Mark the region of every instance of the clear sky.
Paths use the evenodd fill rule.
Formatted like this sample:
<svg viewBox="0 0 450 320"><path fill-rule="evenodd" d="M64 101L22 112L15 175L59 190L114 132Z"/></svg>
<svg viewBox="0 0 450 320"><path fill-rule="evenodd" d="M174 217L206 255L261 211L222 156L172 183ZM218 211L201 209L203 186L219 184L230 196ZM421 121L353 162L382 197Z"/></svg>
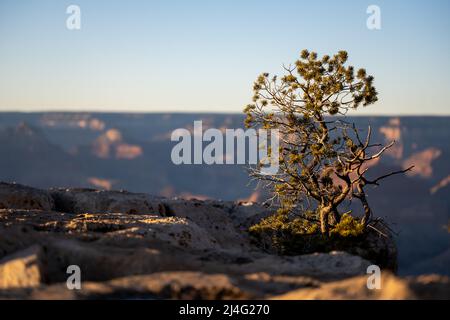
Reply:
<svg viewBox="0 0 450 320"><path fill-rule="evenodd" d="M341 49L349 51L349 62L357 67L364 67L375 76L375 84L379 92L379 102L362 110L366 114L450 114L449 90L450 86L450 0L425 1L333 0L304 1L222 0L70 0L0 0L0 111L77 110L163 112L168 111L191 112L195 111L238 112L251 101L252 83L260 72L282 73L282 64L294 63L303 47L322 54L331 54ZM81 9L81 30L70 31L66 27L66 7L76 3ZM365 11L369 5L378 5L381 10L381 30L370 30L365 26L368 15Z"/></svg>

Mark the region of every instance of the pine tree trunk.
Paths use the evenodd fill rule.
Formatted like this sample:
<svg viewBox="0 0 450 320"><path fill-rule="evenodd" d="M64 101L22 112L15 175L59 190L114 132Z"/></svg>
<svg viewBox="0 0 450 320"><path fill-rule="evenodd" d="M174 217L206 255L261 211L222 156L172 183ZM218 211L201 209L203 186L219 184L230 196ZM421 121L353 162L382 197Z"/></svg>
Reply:
<svg viewBox="0 0 450 320"><path fill-rule="evenodd" d="M324 207L322 208L321 208L319 212L320 212L321 231L322 234L324 234L328 235L329 229L329 222L328 222L330 211L331 213L331 207Z"/></svg>
<svg viewBox="0 0 450 320"><path fill-rule="evenodd" d="M334 226L340 222L340 215L337 210L337 208L332 208L330 217L331 219L330 224Z"/></svg>
<svg viewBox="0 0 450 320"><path fill-rule="evenodd" d="M360 183L357 187L358 189L358 197L362 204L364 211L364 218L363 216L362 222L366 227L371 217L372 213L365 194L363 187L364 185Z"/></svg>

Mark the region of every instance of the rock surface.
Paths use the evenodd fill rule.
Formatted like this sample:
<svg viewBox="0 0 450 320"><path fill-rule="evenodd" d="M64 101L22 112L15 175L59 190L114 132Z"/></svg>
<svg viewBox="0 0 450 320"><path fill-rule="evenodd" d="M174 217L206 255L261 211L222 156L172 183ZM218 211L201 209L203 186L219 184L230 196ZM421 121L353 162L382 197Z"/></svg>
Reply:
<svg viewBox="0 0 450 320"><path fill-rule="evenodd" d="M449 279L444 277L431 276L422 278L401 279L387 272L385 276L386 291L374 293L366 288L366 269L372 263L358 256L342 252L319 253L296 256L279 256L265 252L256 247L246 231L249 225L271 212L259 204L159 198L119 191L99 191L83 189L63 189L44 191L14 184L1 183L0 188L0 203L4 205L0 212L0 298L15 299L87 299L108 298L211 299L274 298L327 299L353 298L364 299L403 299L448 297ZM80 266L82 290L68 290L66 268L71 265Z"/></svg>
<svg viewBox="0 0 450 320"><path fill-rule="evenodd" d="M41 190L17 184L12 184L0 182L0 209L8 208L11 209L28 209L51 210L54 205L53 199L48 192Z"/></svg>
<svg viewBox="0 0 450 320"><path fill-rule="evenodd" d="M33 246L25 250L17 252L0 260L0 289L20 288L27 287L36 287L40 285L43 277L42 272L42 261L40 257L42 254L41 248L37 246Z"/></svg>
<svg viewBox="0 0 450 320"><path fill-rule="evenodd" d="M406 279L402 279L395 276L389 272L382 273L380 289L368 289L366 276L361 276L334 282L324 284L317 288L298 289L279 296L272 297L272 299L285 300L346 300L350 299L355 300L385 300L440 299L450 299L450 287L449 278L440 276L432 275L426 276L425 279L421 277Z"/></svg>
<svg viewBox="0 0 450 320"><path fill-rule="evenodd" d="M54 210L58 211L76 213L90 213L94 214L103 213L115 213L117 212L129 214L149 214L158 212L158 206L154 207L152 201L155 199L145 194L135 194L124 191L106 191L91 189L51 189L49 193L54 200Z"/></svg>

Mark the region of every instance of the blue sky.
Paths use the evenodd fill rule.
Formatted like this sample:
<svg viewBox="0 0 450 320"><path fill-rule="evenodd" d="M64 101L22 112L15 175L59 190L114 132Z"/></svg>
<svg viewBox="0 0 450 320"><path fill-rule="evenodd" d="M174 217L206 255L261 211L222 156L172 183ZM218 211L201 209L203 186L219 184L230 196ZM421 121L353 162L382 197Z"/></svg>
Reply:
<svg viewBox="0 0 450 320"><path fill-rule="evenodd" d="M253 81L260 72L282 73L282 65L294 62L304 47L322 54L331 54L341 49L349 51L349 62L357 67L364 67L375 76L375 84L379 92L379 102L360 111L364 114L450 114L450 105L447 92L450 88L450 1L366 1L356 0L330 1L196 0L141 0L0 0L0 111L76 110L162 112L177 111L240 112L243 106L251 101ZM76 3L81 9L81 30L69 31L66 27L66 7ZM378 5L381 10L381 30L369 30L366 26L367 15L366 10L369 5Z"/></svg>

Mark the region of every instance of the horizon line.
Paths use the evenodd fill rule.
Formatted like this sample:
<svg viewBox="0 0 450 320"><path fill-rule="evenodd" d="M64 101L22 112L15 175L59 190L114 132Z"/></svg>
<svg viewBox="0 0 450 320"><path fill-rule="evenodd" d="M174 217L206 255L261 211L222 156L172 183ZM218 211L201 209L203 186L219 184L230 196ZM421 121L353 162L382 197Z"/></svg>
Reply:
<svg viewBox="0 0 450 320"><path fill-rule="evenodd" d="M78 114L82 113L101 114L200 114L237 115L244 114L243 112L233 111L204 111L200 110L188 111L182 111L178 110L174 111L163 111L159 110L153 111L143 111L131 110L127 111L123 110L109 110L105 111L101 110L54 110L35 110L31 111L21 110L0 110L0 114L13 113L33 114L46 113L69 113ZM343 115L340 116L357 117L450 117L450 113L448 114L430 113L425 113L421 114L415 113L405 114L401 113L397 114L393 113L382 113L378 114L366 113L353 114Z"/></svg>

